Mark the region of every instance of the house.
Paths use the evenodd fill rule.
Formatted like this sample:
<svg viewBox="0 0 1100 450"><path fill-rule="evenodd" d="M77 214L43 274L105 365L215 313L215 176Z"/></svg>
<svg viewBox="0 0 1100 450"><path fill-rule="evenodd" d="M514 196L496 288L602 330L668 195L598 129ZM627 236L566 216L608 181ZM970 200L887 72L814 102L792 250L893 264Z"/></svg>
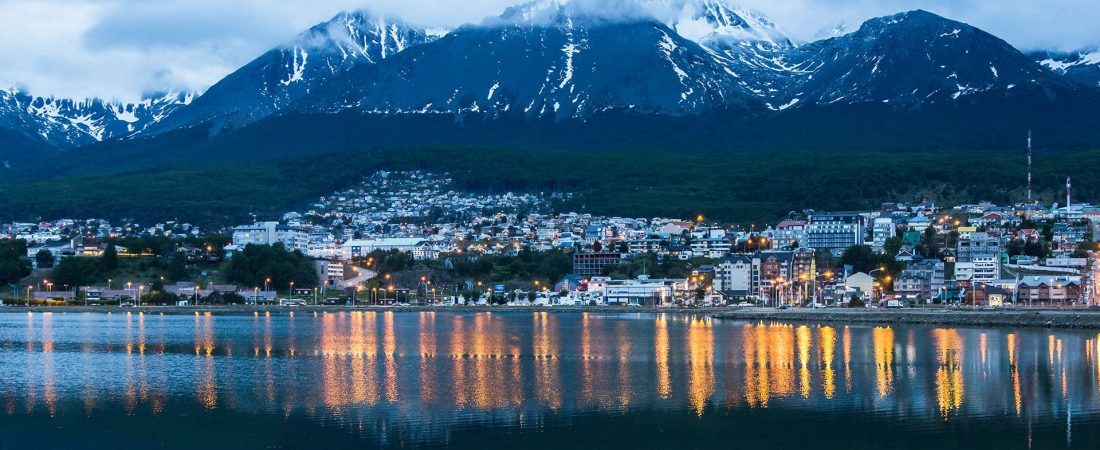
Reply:
<svg viewBox="0 0 1100 450"><path fill-rule="evenodd" d="M558 292L566 291L573 292L585 292L588 284L585 278L579 275L565 275L563 279L554 284L553 291Z"/></svg>
<svg viewBox="0 0 1100 450"><path fill-rule="evenodd" d="M874 294L874 290L876 283L875 279L871 276L863 272L859 272L850 276L845 279L845 287L858 290L864 298L871 298Z"/></svg>
<svg viewBox="0 0 1100 450"><path fill-rule="evenodd" d="M985 306L996 308L1000 308L1011 301L1011 296L1009 292L998 287L992 286L988 286L983 289L985 301Z"/></svg>
<svg viewBox="0 0 1100 450"><path fill-rule="evenodd" d="M918 233L922 233L929 228L932 224L931 220L922 214L912 218L907 221L907 227L912 230Z"/></svg>

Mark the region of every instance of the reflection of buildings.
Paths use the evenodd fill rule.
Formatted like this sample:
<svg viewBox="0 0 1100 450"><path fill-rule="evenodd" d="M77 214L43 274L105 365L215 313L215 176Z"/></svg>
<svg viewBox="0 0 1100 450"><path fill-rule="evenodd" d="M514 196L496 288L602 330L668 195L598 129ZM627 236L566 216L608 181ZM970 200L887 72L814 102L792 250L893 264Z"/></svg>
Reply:
<svg viewBox="0 0 1100 450"><path fill-rule="evenodd" d="M111 315L88 327L81 315L14 315L21 334L6 336L7 341L26 340L5 350L20 367L16 381L0 386L3 415L46 413L94 418L121 410L141 415L233 413L307 417L390 442L430 442L447 437L457 427L486 426L538 427L555 417L572 417L592 411L677 411L706 418L758 407L860 412L916 420L959 420L975 415L1043 418L1063 414L1069 406L1085 412L1100 410L1100 336L1071 332L971 330L729 323L677 314L568 314L544 312L457 314L447 312L299 314L295 317L258 314L250 317Z"/></svg>

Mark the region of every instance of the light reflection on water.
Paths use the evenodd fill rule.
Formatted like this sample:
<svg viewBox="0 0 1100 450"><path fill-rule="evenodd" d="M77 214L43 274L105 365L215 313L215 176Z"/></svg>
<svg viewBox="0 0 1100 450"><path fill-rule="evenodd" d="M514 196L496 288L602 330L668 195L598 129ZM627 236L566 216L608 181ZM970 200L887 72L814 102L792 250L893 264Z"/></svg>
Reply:
<svg viewBox="0 0 1100 450"><path fill-rule="evenodd" d="M353 312L283 316L257 313L249 316L112 314L0 314L0 396L5 417L32 419L48 430L50 421L95 420L120 414L149 427L168 417L217 417L221 420L302 420L380 446L454 445L469 442L468 430L526 433L532 439L556 433L586 434L592 418L636 417L636 434L608 446L647 443L668 422L703 428L753 420L754 414L824 421L855 415L936 436L949 436L994 420L1004 446L1037 448L1085 446L1095 438L1100 396L1100 335L1080 331L952 329L948 328L803 325L714 321L699 315L552 313ZM796 443L779 428L759 439L773 443ZM0 447L13 441L0 423ZM906 448L905 435L886 447Z"/></svg>

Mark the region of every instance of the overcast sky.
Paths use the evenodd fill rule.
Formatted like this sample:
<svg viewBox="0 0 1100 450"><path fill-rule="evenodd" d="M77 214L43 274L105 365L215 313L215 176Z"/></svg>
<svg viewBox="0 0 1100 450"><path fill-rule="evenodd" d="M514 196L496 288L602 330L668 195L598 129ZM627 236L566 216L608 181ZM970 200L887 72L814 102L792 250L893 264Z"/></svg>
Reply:
<svg viewBox="0 0 1100 450"><path fill-rule="evenodd" d="M343 10L363 8L386 14L396 14L411 22L428 26L456 26L496 15L519 0L0 0L0 87L20 86L36 94L78 98L95 97L132 101L144 92L171 89L204 89L268 49ZM797 40L810 41L822 30L843 22L852 30L868 18L919 8L972 24L993 33L1023 49L1048 48L1065 50L1100 46L1100 0L730 0L734 4L761 11Z"/></svg>

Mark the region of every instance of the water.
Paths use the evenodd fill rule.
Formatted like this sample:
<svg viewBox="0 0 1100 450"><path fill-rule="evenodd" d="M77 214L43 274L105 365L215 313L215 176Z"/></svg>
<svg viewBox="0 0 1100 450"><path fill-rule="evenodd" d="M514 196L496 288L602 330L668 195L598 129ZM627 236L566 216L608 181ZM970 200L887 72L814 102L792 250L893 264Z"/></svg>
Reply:
<svg viewBox="0 0 1100 450"><path fill-rule="evenodd" d="M699 315L524 313L465 314L437 312L315 314L300 312L295 316L172 316L132 314L0 314L0 448L311 448L442 447L465 448L877 448L1097 448L1100 444L1100 335L1076 331L801 325L712 321Z"/></svg>

